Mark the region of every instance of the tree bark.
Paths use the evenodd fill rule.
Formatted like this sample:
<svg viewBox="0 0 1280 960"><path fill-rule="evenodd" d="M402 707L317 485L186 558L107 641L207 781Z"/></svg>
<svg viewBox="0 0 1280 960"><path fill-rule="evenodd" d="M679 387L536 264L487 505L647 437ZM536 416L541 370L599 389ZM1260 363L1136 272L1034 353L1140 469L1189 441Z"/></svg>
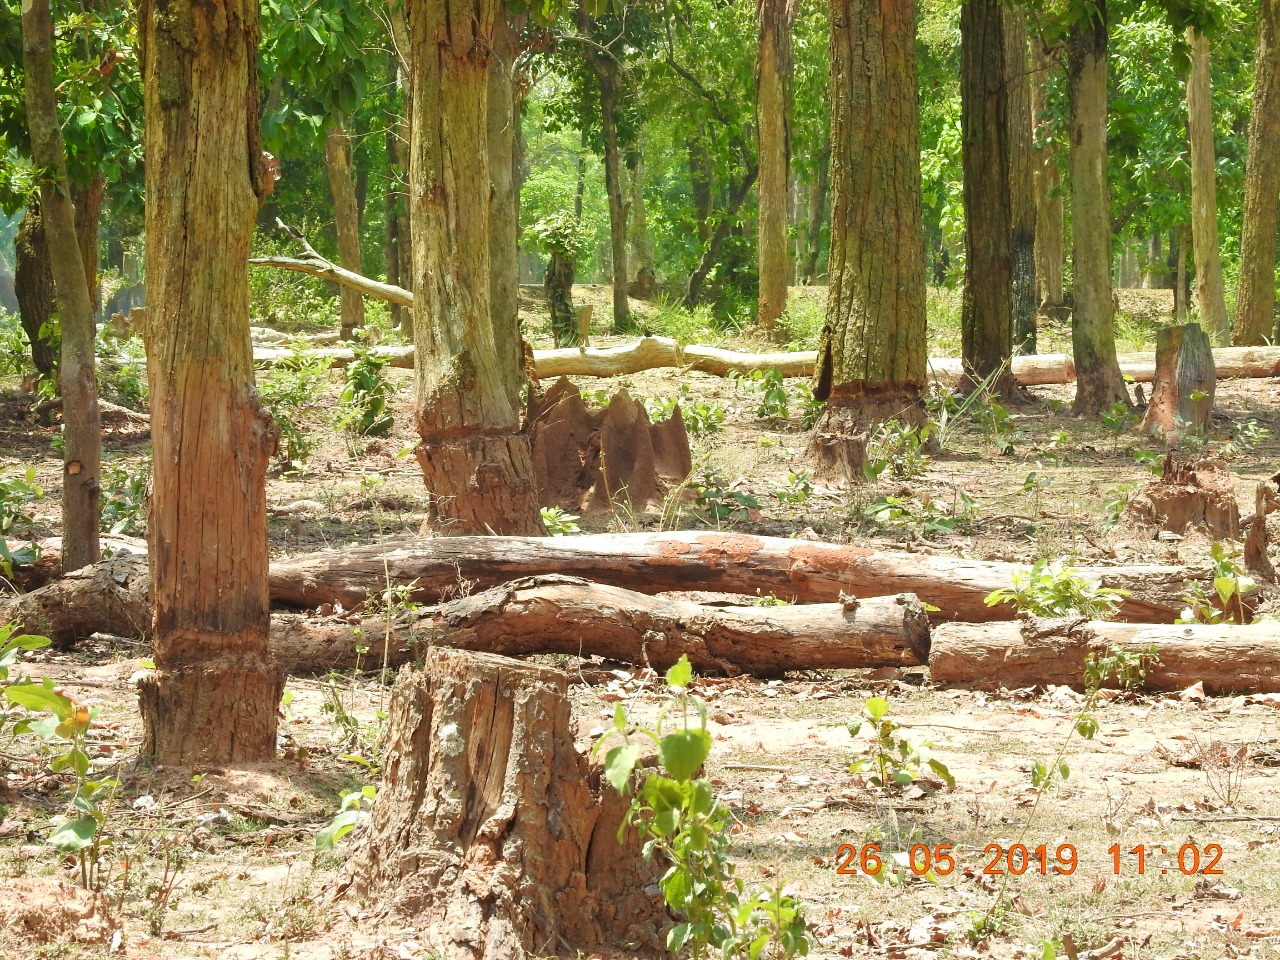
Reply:
<svg viewBox="0 0 1280 960"><path fill-rule="evenodd" d="M56 296L46 237L38 198L32 197L19 224L15 239L15 291L19 309L20 322L29 342L33 364L43 377L52 377L56 372L58 357L47 331L56 307Z"/></svg>
<svg viewBox="0 0 1280 960"><path fill-rule="evenodd" d="M1073 285L1072 343L1077 372L1077 389L1072 411L1077 416L1094 417L1119 400L1130 402L1116 359L1113 294L1111 276L1111 225L1107 176L1107 0L1097 0L1096 9L1072 28L1067 40L1070 105L1070 144L1069 157L1072 213Z"/></svg>
<svg viewBox="0 0 1280 960"><path fill-rule="evenodd" d="M418 454L431 500L426 525L448 534L539 534L543 532L532 476L528 438L521 432L517 411L510 399L523 379L523 367L511 363L511 351L497 345L492 290L492 162L510 164L512 156L490 157L489 110L490 71L504 69L490 53L502 43L497 22L507 14L500 0L481 0L478 7L455 0L412 0L407 11L412 34L413 106L410 204L413 218L415 336Z"/></svg>
<svg viewBox="0 0 1280 960"><path fill-rule="evenodd" d="M1009 117L1007 77L1013 70L1006 67L1005 17L1000 0L967 0L960 9L961 61L960 85L963 135L962 153L966 259L962 314L962 358L966 371L966 391L994 376L991 391L1008 401L1017 395L1011 368L1012 348L1013 273L1012 268L1011 179L1009 163Z"/></svg>
<svg viewBox="0 0 1280 960"><path fill-rule="evenodd" d="M147 297L146 337L153 430L153 491L149 531L155 673L140 684L145 754L161 763L180 765L261 762L275 758L276 720L284 678L270 658L265 478L278 433L255 391L250 342L247 264L255 218L269 184L262 157L257 110L258 4L253 0L228 0L216 8L195 0L141 1L137 21L145 81L146 257Z"/></svg>
<svg viewBox="0 0 1280 960"><path fill-rule="evenodd" d="M411 76L412 72L408 61L411 44L404 2L387 4L387 20L396 57L396 75L400 95L401 113L390 126L390 133L394 138L394 148L389 158L394 164L392 169L396 171L397 197L395 216L399 258L396 284L412 290L412 229L408 200L409 162L411 147L410 121L413 101ZM412 340L414 336L413 319L414 315L412 309L400 309L398 324L403 333Z"/></svg>
<svg viewBox="0 0 1280 960"><path fill-rule="evenodd" d="M1055 684L1082 688L1085 657L1090 653L1104 655L1111 646L1139 654L1154 644L1160 661L1150 669L1143 687L1149 690L1180 690L1202 681L1207 694L1280 692L1280 650L1275 643L1275 624L1169 625L1120 624L1096 621L982 624L946 624L934 630L930 662L931 680L937 684L972 684L1007 688Z"/></svg>
<svg viewBox="0 0 1280 960"><path fill-rule="evenodd" d="M809 448L823 471L841 471L852 481L861 480L868 436L881 422L892 417L917 424L923 419L920 397L926 382L925 289L914 8L910 0L832 0L830 7L832 180L830 279L826 321L819 345L813 393L828 404L811 437Z"/></svg>
<svg viewBox="0 0 1280 960"><path fill-rule="evenodd" d="M63 399L63 461L61 506L65 562L70 570L94 563L99 559L99 488L101 464L101 432L97 398L93 309L76 230L76 219L70 196L55 94L52 58L53 28L48 0L30 0L23 5L22 29L27 115L33 161L38 171L42 218L55 288L61 333L60 392Z"/></svg>
<svg viewBox="0 0 1280 960"><path fill-rule="evenodd" d="M1255 62L1255 75L1244 192L1244 206L1239 275L1233 343L1237 345L1259 345L1270 334L1280 343L1280 315L1276 314L1277 225L1280 220L1280 0L1260 0L1258 11L1258 35Z"/></svg>
<svg viewBox="0 0 1280 960"><path fill-rule="evenodd" d="M1159 328L1156 333L1156 359L1151 399L1142 423L1142 428L1148 435L1165 440L1174 446L1186 432L1207 435L1211 422L1217 378L1211 345L1207 335L1197 323Z"/></svg>
<svg viewBox="0 0 1280 960"><path fill-rule="evenodd" d="M709 243L712 235L712 217L714 212L712 191L713 179L711 160L707 146L705 129L701 128L690 138L687 145L690 175L691 190L694 203L697 237L703 245Z"/></svg>
<svg viewBox="0 0 1280 960"><path fill-rule="evenodd" d="M1010 251L1012 274L1012 332L1014 353L1035 353L1035 317L1038 304L1035 253L1037 198L1035 178L1037 161L1032 135L1034 119L1031 107L1031 74L1027 36L1027 16L1024 10L1002 5L1001 12L1004 23L1004 86L1005 126L1008 155L1011 233Z"/></svg>
<svg viewBox="0 0 1280 960"><path fill-rule="evenodd" d="M788 226L787 199L789 185L792 58L792 30L798 11L798 0L757 0L757 45L755 70L758 155L758 265L759 282L757 322L761 331L771 340L777 341L781 335L779 320L785 309L791 273L787 237Z"/></svg>
<svg viewBox="0 0 1280 960"><path fill-rule="evenodd" d="M634 277L628 286L628 295L634 299L652 301L656 294L656 271L651 234L648 225L644 193L643 159L638 159L630 174L630 204L629 209L631 220L629 235L631 239L635 265Z"/></svg>
<svg viewBox="0 0 1280 960"><path fill-rule="evenodd" d="M550 325L556 347L574 347L579 341L576 312L573 305L572 292L576 268L574 261L558 249L551 249L544 280L544 289L550 306Z"/></svg>
<svg viewBox="0 0 1280 960"><path fill-rule="evenodd" d="M495 20L493 55L496 59L488 71L488 141L491 189L490 234L490 309L500 369L524 371L524 345L519 318L519 184L518 129L521 119L512 78L517 52L518 29L506 16ZM504 377L510 404L518 409L524 376Z"/></svg>
<svg viewBox="0 0 1280 960"><path fill-rule="evenodd" d="M71 196L75 212L76 235L92 312L95 316L100 307L100 294L98 280L98 236L101 210L105 191L105 176L95 173L85 185L72 185Z"/></svg>
<svg viewBox="0 0 1280 960"><path fill-rule="evenodd" d="M644 858L634 829L619 833L629 803L603 780L601 768L576 749L566 673L497 656L432 649L422 670L405 667L392 690L384 751L384 775L368 830L361 834L349 862L350 892L381 918L405 917L423 932L429 950L450 960L541 956L566 950L585 953L624 942L645 955L660 952L669 921L656 882L662 866Z"/></svg>
<svg viewBox="0 0 1280 960"><path fill-rule="evenodd" d="M373 617L351 623L311 620L290 615L276 618L274 652L289 672L314 674L356 667L356 647L367 646L363 667L398 666L420 655L424 647L445 646L511 656L554 653L610 659L664 670L686 654L697 671L732 675L781 676L785 671L917 665L927 662L930 630L928 616L917 597L909 594L836 603L768 607L705 605L682 599L656 598L617 586L596 584L580 578L553 574L518 580L436 606L422 608L397 620L390 629Z"/></svg>
<svg viewBox="0 0 1280 960"><path fill-rule="evenodd" d="M272 569L273 598L280 604L313 609L325 603L339 602L349 608L391 584L412 584L417 600L430 603L464 589L484 589L516 578L555 572L650 593L678 590L708 590L757 595L757 591L800 602L833 602L843 593L866 597L913 593L940 609L937 618L979 622L1013 617L1011 607L988 607L984 601L989 592L1010 585L1014 564L874 550L865 547L711 532L673 532L541 538L452 538L403 540L381 545L320 552L276 563ZM1182 596L1199 575L1175 566L1080 567L1082 574L1130 591L1120 607L1120 618L1140 622L1171 622L1183 608Z"/></svg>
<svg viewBox="0 0 1280 960"><path fill-rule="evenodd" d="M1038 38L1031 44L1033 61L1032 108L1037 142L1035 171L1036 213L1035 253L1038 303L1041 310L1058 310L1064 302L1064 214L1061 190L1061 173L1057 159L1059 148L1053 139L1050 121L1043 118L1047 106L1046 93L1050 71L1055 69L1055 60L1049 56L1042 39ZM1035 353L1035 339L1028 340L1024 338L1018 341L1025 352Z"/></svg>
<svg viewBox="0 0 1280 960"><path fill-rule="evenodd" d="M1210 68L1210 50L1208 38L1204 33L1192 27L1187 29L1187 39L1190 50L1190 71L1187 78L1186 89L1191 162L1192 236L1196 273L1197 303L1203 328L1215 344L1222 346L1230 344L1231 326L1226 310L1217 221L1215 156Z"/></svg>
<svg viewBox="0 0 1280 960"><path fill-rule="evenodd" d="M337 115L325 131L325 162L334 208L334 218L338 250L338 262L344 269L357 274L362 274L360 242L360 218L357 206L350 151L350 140L345 131L343 116ZM355 331L364 326L364 307L361 295L349 286L341 285L340 290L341 305L339 337L344 340L353 340Z"/></svg>
<svg viewBox="0 0 1280 960"><path fill-rule="evenodd" d="M808 212L806 247L806 257L800 273L803 283L810 286L817 282L822 229L828 213L828 191L831 149L829 136L824 141L822 150L817 161L816 176L810 187L807 204Z"/></svg>

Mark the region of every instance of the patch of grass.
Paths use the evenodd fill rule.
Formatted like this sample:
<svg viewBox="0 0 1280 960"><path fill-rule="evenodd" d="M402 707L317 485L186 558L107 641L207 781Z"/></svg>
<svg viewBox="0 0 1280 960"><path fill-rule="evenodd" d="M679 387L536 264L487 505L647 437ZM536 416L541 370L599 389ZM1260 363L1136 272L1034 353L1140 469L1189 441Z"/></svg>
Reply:
<svg viewBox="0 0 1280 960"><path fill-rule="evenodd" d="M672 338L682 345L696 344L713 344L721 341L722 335L718 329L711 307L704 304L690 310L675 302L663 302L646 323L653 334Z"/></svg>
<svg viewBox="0 0 1280 960"><path fill-rule="evenodd" d="M927 291L926 309L927 313L927 334L930 356L956 357L961 355L961 327L962 295L960 290L953 290L942 287L930 287Z"/></svg>

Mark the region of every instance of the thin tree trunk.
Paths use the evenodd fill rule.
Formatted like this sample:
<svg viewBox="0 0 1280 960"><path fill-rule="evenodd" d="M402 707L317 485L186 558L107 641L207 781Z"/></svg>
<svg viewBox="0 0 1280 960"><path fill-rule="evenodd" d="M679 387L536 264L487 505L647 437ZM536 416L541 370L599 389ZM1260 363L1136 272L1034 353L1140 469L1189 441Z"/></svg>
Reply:
<svg viewBox="0 0 1280 960"><path fill-rule="evenodd" d="M352 172L349 137L345 133L343 117L339 114L325 130L325 156L327 173L334 206L334 216L338 250L338 262L345 269L358 274L362 272L360 244L360 221ZM340 289L341 304L340 337L344 340L353 339L355 330L364 326L364 306L361 294L343 285Z"/></svg>
<svg viewBox="0 0 1280 960"><path fill-rule="evenodd" d="M829 401L809 444L823 469L842 471L849 480L861 479L868 433L889 417L917 424L923 418L919 403L926 376L924 249L916 71L914 4L909 0L832 0L830 7L832 179L830 282L826 322L819 344L814 386L815 397Z"/></svg>
<svg viewBox="0 0 1280 960"><path fill-rule="evenodd" d="M92 311L95 315L101 306L98 282L98 236L101 210L105 191L105 176L96 173L85 186L72 185L71 196L75 211L76 236Z"/></svg>
<svg viewBox="0 0 1280 960"><path fill-rule="evenodd" d="M1215 344L1222 346L1230 343L1231 327L1226 310L1217 222L1215 157L1210 69L1210 51L1208 38L1200 31L1188 27L1187 38L1191 53L1191 65L1186 87L1191 162L1192 236L1196 273L1197 303L1203 328Z"/></svg>
<svg viewBox="0 0 1280 960"><path fill-rule="evenodd" d="M431 500L426 525L446 534L542 534L544 530L539 514L528 437L521 432L517 409L510 400L523 378L523 367L509 363L511 353L496 344L491 289L491 165L489 131L489 71L505 69L488 53L501 44L494 22L507 15L501 0L482 0L476 5L455 0L412 0L407 11L411 30L413 103L410 190L413 236L417 427L421 440L417 452ZM510 152L494 160L510 165Z"/></svg>
<svg viewBox="0 0 1280 960"><path fill-rule="evenodd" d="M1072 207L1073 289L1072 341L1077 373L1077 390L1072 413L1092 418L1119 400L1129 401L1116 357L1113 294L1111 275L1111 225L1107 176L1107 0L1098 0L1096 16L1087 17L1074 27L1067 39L1070 104L1070 146L1069 157Z"/></svg>
<svg viewBox="0 0 1280 960"><path fill-rule="evenodd" d="M70 197L55 94L52 58L53 28L48 0L28 0L23 4L22 29L27 115L33 161L39 173L41 207L61 329L60 385L63 402L64 442L61 505L66 569L76 569L99 560L99 489L101 458L101 431L97 399L93 310L76 231L76 220Z"/></svg>
<svg viewBox="0 0 1280 960"><path fill-rule="evenodd" d="M400 219L398 213L401 202L401 191L397 182L395 170L396 138L394 126L389 126L385 138L388 174L384 194L384 268L388 284L395 286L404 286L404 280L400 274L400 246L402 241L399 232ZM394 304L389 306L391 322L396 327L403 327L406 308Z"/></svg>
<svg viewBox="0 0 1280 960"><path fill-rule="evenodd" d="M1061 191L1061 173L1057 162L1058 148L1053 140L1049 120L1041 119L1046 109L1046 91L1049 73L1055 66L1055 62L1047 53L1042 40L1037 39L1031 44L1033 57L1032 110L1039 146L1037 150L1035 168L1036 218L1035 250L1038 306L1046 311L1061 308L1064 301L1064 212ZM1035 337L1029 342L1019 341L1025 350L1035 352Z"/></svg>
<svg viewBox="0 0 1280 960"><path fill-rule="evenodd" d="M648 224L644 193L643 161L641 157L630 171L630 234L635 263L635 274L629 289L629 295L639 299L652 299L656 292L656 272L652 239Z"/></svg>
<svg viewBox="0 0 1280 960"><path fill-rule="evenodd" d="M1276 315L1277 224L1280 219L1280 0L1260 0L1253 100L1250 124L1240 256L1240 267L1233 341L1236 345L1258 345L1270 333L1280 343L1280 315Z"/></svg>
<svg viewBox="0 0 1280 960"><path fill-rule="evenodd" d="M809 286L817 282L822 228L828 213L828 195L831 149L830 135L824 141L817 163L816 176L811 186L808 198L807 255L801 273L803 283Z"/></svg>
<svg viewBox="0 0 1280 960"><path fill-rule="evenodd" d="M705 129L701 128L690 138L687 145L689 162L691 189L694 203L697 235L700 242L705 245L710 241L712 234L712 217L714 212L713 195L713 177L711 161L707 146Z"/></svg>
<svg viewBox="0 0 1280 960"><path fill-rule="evenodd" d="M29 341L33 364L43 377L52 377L56 371L58 358L46 329L56 309L56 297L46 238L38 197L32 197L19 224L15 239L15 292L18 303L20 323Z"/></svg>
<svg viewBox="0 0 1280 960"><path fill-rule="evenodd" d="M1004 24L1000 0L966 0L960 10L963 192L964 197L966 261L962 316L962 356L970 389L998 373L992 389L1007 401L1017 393L1010 365L1012 354L1012 278L1009 149Z"/></svg>
<svg viewBox="0 0 1280 960"><path fill-rule="evenodd" d="M1036 336L1037 285L1035 255L1037 200L1035 178L1036 159L1032 134L1031 82L1025 10L1002 5L1005 53L1004 61L1005 123L1008 152L1011 231L1012 293L1012 321L1014 351L1023 354L1034 352Z"/></svg>
<svg viewBox="0 0 1280 960"><path fill-rule="evenodd" d="M787 207L790 155L790 102L792 69L792 29L798 10L798 0L757 0L756 115L759 175L758 234L758 264L759 284L757 324L770 339L778 340L781 334L778 321L785 310L791 271L788 254L787 230L788 226Z"/></svg>
<svg viewBox="0 0 1280 960"><path fill-rule="evenodd" d="M145 82L147 348L152 417L153 491L148 535L153 607L154 674L139 684L145 753L159 763L181 765L259 762L275 759L277 711L284 679L270 656L267 530L265 478L279 434L255 391L250 339L247 265L255 217L271 182L263 161L257 114L257 0L226 0L216 8L197 0L140 0L138 26Z"/></svg>
<svg viewBox="0 0 1280 960"><path fill-rule="evenodd" d="M389 135L393 137L394 147L388 158L395 184L396 200L394 211L396 226L399 286L412 290L412 234L408 198L409 160L411 139L410 122L412 111L412 85L409 64L410 40L404 2L387 4L387 17L396 60L396 80L399 90L400 113L390 126ZM412 340L414 336L414 313L412 309L399 308L398 325L402 332Z"/></svg>
<svg viewBox="0 0 1280 960"><path fill-rule="evenodd" d="M754 162L749 162L743 180L731 185L731 191L725 204L723 214L717 221L701 256L688 282L683 304L690 309L701 301L706 281L712 268L718 263L721 249L733 230L734 216L745 201L758 173L758 168Z"/></svg>
<svg viewBox="0 0 1280 960"><path fill-rule="evenodd" d="M1181 323L1186 321L1189 313L1189 279L1187 273L1187 243L1189 231L1187 227L1181 225L1173 231L1174 287L1174 302L1173 315L1176 322Z"/></svg>

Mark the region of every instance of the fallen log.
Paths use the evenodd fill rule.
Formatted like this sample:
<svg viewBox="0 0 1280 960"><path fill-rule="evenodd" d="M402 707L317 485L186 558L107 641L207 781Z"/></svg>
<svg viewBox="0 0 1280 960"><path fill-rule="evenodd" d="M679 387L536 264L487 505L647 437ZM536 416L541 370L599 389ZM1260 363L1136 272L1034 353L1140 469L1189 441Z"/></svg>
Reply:
<svg viewBox="0 0 1280 960"><path fill-rule="evenodd" d="M650 594L671 591L703 590L754 595L766 593L803 602L832 602L843 594L865 597L912 593L939 609L936 619L975 622L1013 618L1009 606L988 607L983 600L992 591L1010 586L1014 564L943 556L874 550L867 547L708 531L603 534L551 538L483 537L412 538L379 545L341 547L271 564L271 594L274 603L308 609L338 602L349 608L390 586L410 585L417 601L428 603L528 576L557 572ZM1179 566L1079 567L1080 574L1100 579L1104 586L1128 590L1119 612L1120 619L1149 623L1172 622L1184 606L1181 599L1191 583L1206 577Z"/></svg>
<svg viewBox="0 0 1280 960"><path fill-rule="evenodd" d="M150 627L149 574L146 556L123 550L111 558L72 572L31 592L0 600L0 625L16 623L22 632L46 636L60 646L70 646L78 639L99 632L125 637L148 637Z"/></svg>
<svg viewBox="0 0 1280 960"><path fill-rule="evenodd" d="M933 631L929 664L931 679L939 685L964 684L1011 688L1058 683L1082 689L1086 655L1105 652L1111 646L1138 654L1154 644L1160 662L1149 669L1144 687L1153 690L1180 690L1202 681L1207 693L1280 692L1280 623L1235 624L1151 625L1076 620L1072 621L1029 621L981 624L942 624Z"/></svg>
<svg viewBox="0 0 1280 960"><path fill-rule="evenodd" d="M699 672L777 676L788 670L841 669L924 664L928 659L930 628L927 614L914 594L843 602L794 606L715 606L650 596L573 577L554 575L516 581L467 597L412 611L389 625L370 616L360 622L318 621L299 615L273 616L272 645L278 663L288 673L321 673L328 669L395 667L421 655L423 648L442 646L513 656L552 653L592 656L664 669L686 654Z"/></svg>
<svg viewBox="0 0 1280 960"><path fill-rule="evenodd" d="M1280 376L1280 347L1229 347L1215 349L1211 352L1217 380L1240 378L1264 378ZM1119 360L1121 371L1124 376L1138 382L1151 382L1155 379L1156 361L1152 354L1145 353L1121 354Z"/></svg>

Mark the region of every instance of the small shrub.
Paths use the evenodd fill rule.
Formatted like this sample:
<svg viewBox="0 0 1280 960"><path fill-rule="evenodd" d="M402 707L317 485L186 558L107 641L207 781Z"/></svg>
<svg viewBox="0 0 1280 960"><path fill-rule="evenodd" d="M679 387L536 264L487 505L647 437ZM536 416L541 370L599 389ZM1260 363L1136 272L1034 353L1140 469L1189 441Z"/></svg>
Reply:
<svg viewBox="0 0 1280 960"><path fill-rule="evenodd" d="M1244 597L1257 590L1257 584L1246 572L1240 560L1240 549L1233 543L1218 541L1212 544L1210 551L1212 582L1211 591L1195 583L1182 600L1187 604L1178 619L1178 623L1248 623L1250 615Z"/></svg>
<svg viewBox="0 0 1280 960"><path fill-rule="evenodd" d="M785 483L774 488L773 494L781 503L790 503L801 504L807 501L812 495L814 489L811 474L807 471L789 471Z"/></svg>
<svg viewBox="0 0 1280 960"><path fill-rule="evenodd" d="M112 535L135 535L145 531L148 511L148 489L151 477L149 462L138 463L132 471L116 461L104 460L102 465L101 486L102 493L101 530Z"/></svg>
<svg viewBox="0 0 1280 960"><path fill-rule="evenodd" d="M395 425L390 408L395 392L394 385L381 373L387 364L386 360L373 355L366 349L355 347L355 360L346 368L343 388L339 398L343 408L339 416L341 426L346 432L362 437L387 435Z"/></svg>
<svg viewBox="0 0 1280 960"><path fill-rule="evenodd" d="M735 490L713 471L709 471L691 485L697 494L696 502L698 506L706 510L715 521L740 520L749 519L753 510L758 510L759 504L757 499L752 495L743 491Z"/></svg>
<svg viewBox="0 0 1280 960"><path fill-rule="evenodd" d="M1013 587L995 590L985 598L986 605L992 606L1005 602L1039 617L1060 617L1075 614L1092 619L1105 620L1113 616L1127 591L1104 587L1096 580L1083 576L1060 560L1051 561L1039 560L1029 570L1017 565L1012 572Z"/></svg>
<svg viewBox="0 0 1280 960"><path fill-rule="evenodd" d="M36 482L35 467L28 467L23 476L0 478L0 572L11 577L14 567L33 563L40 558L41 551L39 546L33 539L24 545L17 545L19 527L29 527L33 520L26 505L43 497L43 489Z"/></svg>
<svg viewBox="0 0 1280 960"><path fill-rule="evenodd" d="M859 774L870 771L866 781L881 789L901 789L912 784L925 773L933 774L954 790L955 780L946 765L931 755L931 744L903 735L904 726L889 716L889 703L884 697L872 697L865 701L861 716L846 726L855 739L864 738L867 742L865 758L855 761L850 768L850 773Z"/></svg>
<svg viewBox="0 0 1280 960"><path fill-rule="evenodd" d="M933 428L931 424L916 427L891 419L880 425L867 444L867 454L863 467L866 478L873 483L886 471L892 476L902 479L909 479L925 475L932 460L925 448Z"/></svg>
<svg viewBox="0 0 1280 960"><path fill-rule="evenodd" d="M541 507L540 512L542 521L549 536L560 536L581 533L580 528L576 521L580 519L577 515L568 514L559 507Z"/></svg>
<svg viewBox="0 0 1280 960"><path fill-rule="evenodd" d="M304 426L303 421L316 407L328 378L329 361L315 356L307 342L300 340L293 343L288 354L274 367L259 378L258 392L280 430L280 442L276 458L289 467L301 466L314 450L318 442L313 433Z"/></svg>

